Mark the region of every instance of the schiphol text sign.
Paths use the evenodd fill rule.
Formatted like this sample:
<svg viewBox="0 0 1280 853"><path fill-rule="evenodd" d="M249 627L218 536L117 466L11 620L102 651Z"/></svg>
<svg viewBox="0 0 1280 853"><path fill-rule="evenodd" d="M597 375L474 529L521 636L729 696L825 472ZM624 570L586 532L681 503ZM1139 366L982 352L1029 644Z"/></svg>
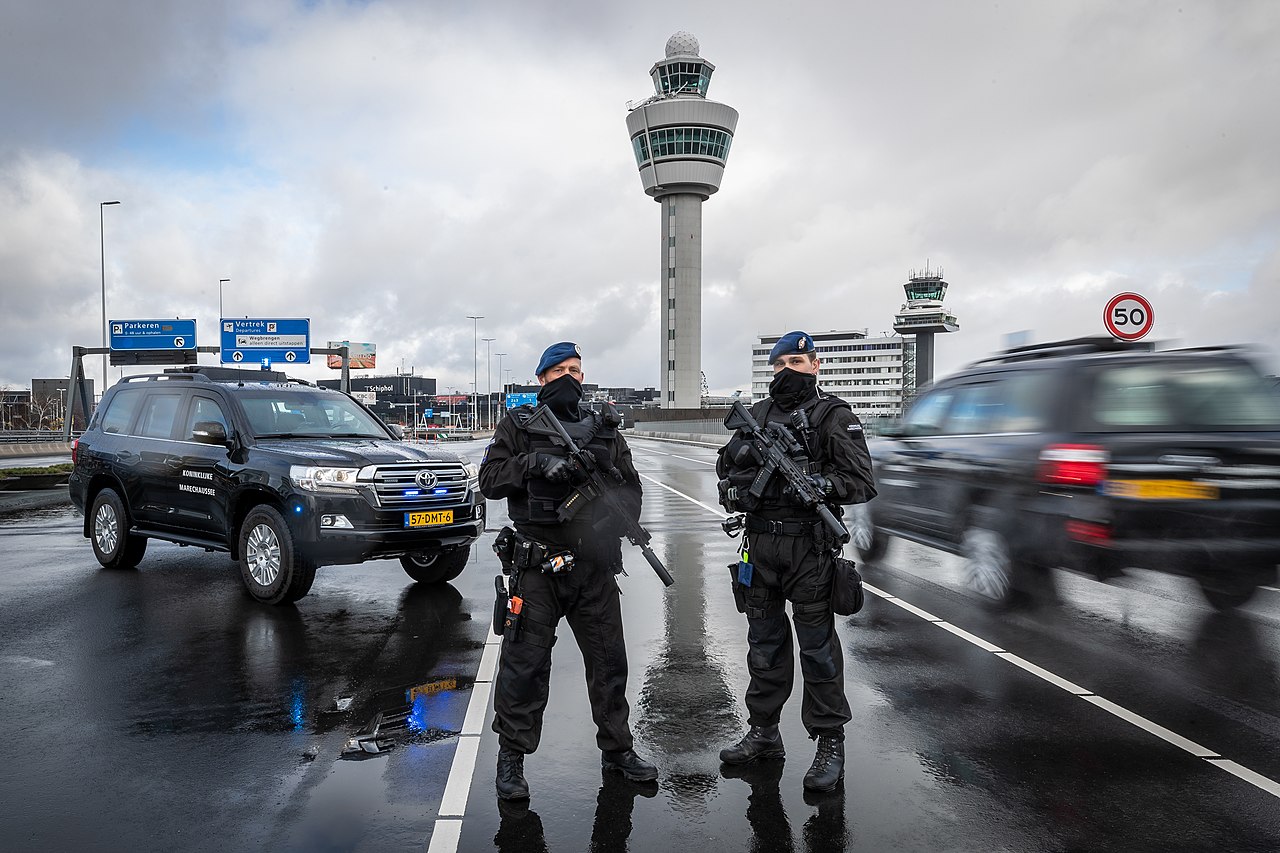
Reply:
<svg viewBox="0 0 1280 853"><path fill-rule="evenodd" d="M248 364L273 363L304 364L310 362L310 338L309 319L221 318L220 360L225 364Z"/></svg>
<svg viewBox="0 0 1280 853"><path fill-rule="evenodd" d="M109 321L111 350L196 350L196 321L192 319L163 319L159 320L113 320Z"/></svg>

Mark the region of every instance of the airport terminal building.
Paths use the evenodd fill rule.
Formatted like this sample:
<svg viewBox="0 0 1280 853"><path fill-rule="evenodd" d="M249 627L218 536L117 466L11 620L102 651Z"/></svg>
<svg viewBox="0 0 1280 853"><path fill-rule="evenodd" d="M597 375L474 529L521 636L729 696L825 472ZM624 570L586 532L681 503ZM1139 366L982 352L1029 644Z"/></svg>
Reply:
<svg viewBox="0 0 1280 853"><path fill-rule="evenodd" d="M849 402L852 408L863 420L900 417L911 395L905 389L914 389L914 340L899 335L868 337L867 329L859 330L835 330L812 335L820 360L819 387ZM767 396L772 375L768 357L773 345L782 337L783 333L759 336L752 350L752 399L759 400Z"/></svg>

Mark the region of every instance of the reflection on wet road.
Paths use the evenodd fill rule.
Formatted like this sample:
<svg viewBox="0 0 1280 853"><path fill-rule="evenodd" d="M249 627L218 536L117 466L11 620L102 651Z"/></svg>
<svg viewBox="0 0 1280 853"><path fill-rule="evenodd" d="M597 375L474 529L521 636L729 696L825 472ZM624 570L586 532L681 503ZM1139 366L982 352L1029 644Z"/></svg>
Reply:
<svg viewBox="0 0 1280 853"><path fill-rule="evenodd" d="M485 536L461 578L435 589L411 584L395 560L321 570L312 593L292 608L264 608L247 599L227 556L155 543L137 572L101 572L69 509L4 519L0 527L0 713L11 748L0 770L0 834L6 849L365 850L387 849L564 851L777 850L1280 850L1280 752L1280 594L1263 592L1236 614L1211 611L1194 586L1166 576L1134 574L1109 585L1059 572L1057 603L997 616L965 593L956 558L896 540L882 565L863 567L875 589L862 613L839 620L853 720L847 731L847 779L829 796L805 796L800 782L812 756L794 695L781 721L788 758L745 768L721 768L717 752L744 729L745 620L734 608L725 570L737 544L719 530L712 449L632 438L637 467L646 478L644 522L678 584L665 592L636 549L625 547L628 576L621 578L637 749L661 768L658 785L634 784L601 771L576 645L557 644L543 746L525 762L533 799L525 806L499 805L492 789L496 749L484 667L495 563ZM502 504L490 503L492 529L505 521Z"/></svg>

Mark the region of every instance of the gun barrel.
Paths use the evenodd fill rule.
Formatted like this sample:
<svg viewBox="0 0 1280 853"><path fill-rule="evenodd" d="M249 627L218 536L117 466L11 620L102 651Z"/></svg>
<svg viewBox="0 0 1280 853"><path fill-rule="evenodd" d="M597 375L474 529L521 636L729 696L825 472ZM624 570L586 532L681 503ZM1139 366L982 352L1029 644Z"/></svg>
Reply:
<svg viewBox="0 0 1280 853"><path fill-rule="evenodd" d="M819 503L817 506L817 511L820 517L828 527L837 537L841 543L847 542L850 538L850 534L843 524L835 516L825 504Z"/></svg>
<svg viewBox="0 0 1280 853"><path fill-rule="evenodd" d="M645 558L654 571L666 587L672 586L675 582L673 577L650 547L646 546L642 546L642 552Z"/></svg>

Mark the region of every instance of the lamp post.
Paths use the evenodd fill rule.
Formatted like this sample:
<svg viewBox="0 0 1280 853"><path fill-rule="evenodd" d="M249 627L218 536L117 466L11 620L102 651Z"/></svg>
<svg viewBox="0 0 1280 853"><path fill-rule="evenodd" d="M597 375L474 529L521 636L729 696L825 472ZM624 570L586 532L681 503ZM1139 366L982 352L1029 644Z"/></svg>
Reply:
<svg viewBox="0 0 1280 853"><path fill-rule="evenodd" d="M486 343L486 405L485 409L488 428L492 428L493 424L492 407L492 378L490 345L496 338L489 337L484 339Z"/></svg>
<svg viewBox="0 0 1280 853"><path fill-rule="evenodd" d="M501 387L502 399L502 407L505 407L505 387L502 383L503 377L503 358L508 354L504 353L495 353L499 358L499 382Z"/></svg>
<svg viewBox="0 0 1280 853"><path fill-rule="evenodd" d="M107 341L107 322L105 272L105 227L104 212L105 206L121 204L118 200L100 202L100 241L101 263L102 305L102 347L104 351L102 355L102 387L99 393L105 393L108 382L107 372L108 368ZM87 411L84 416L88 417Z"/></svg>
<svg viewBox="0 0 1280 853"><path fill-rule="evenodd" d="M219 325L224 315L223 310L223 290L222 285L231 281L229 278L219 279ZM218 329L218 335L220 336L222 330Z"/></svg>
<svg viewBox="0 0 1280 853"><path fill-rule="evenodd" d="M477 426L476 409L476 398L478 395L478 320L484 318L483 315L467 315L467 319L472 319L475 323L474 327L473 342L473 395L470 416L473 429Z"/></svg>

